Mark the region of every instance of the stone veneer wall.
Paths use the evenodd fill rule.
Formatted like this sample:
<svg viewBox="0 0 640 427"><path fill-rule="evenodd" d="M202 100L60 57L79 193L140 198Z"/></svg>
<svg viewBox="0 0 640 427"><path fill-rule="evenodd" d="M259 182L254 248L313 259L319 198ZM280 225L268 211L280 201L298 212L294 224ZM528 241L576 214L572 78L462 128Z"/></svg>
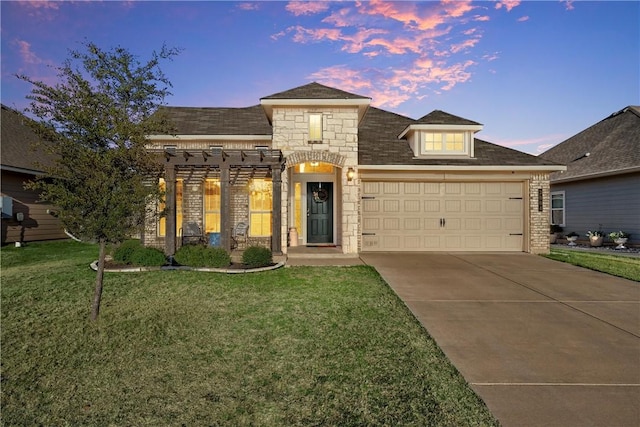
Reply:
<svg viewBox="0 0 640 427"><path fill-rule="evenodd" d="M550 250L550 242L549 238L550 234L549 221L550 216L549 212L550 208L550 185L548 173L532 173L529 182L530 239L529 246L529 252L536 254L548 254ZM539 210L538 190L542 188L542 211Z"/></svg>
<svg viewBox="0 0 640 427"><path fill-rule="evenodd" d="M329 107L319 108L273 107L273 135L272 148L281 150L287 159L286 168L291 168L297 164L308 161L317 161L329 163L340 168L339 182L336 183L336 196L334 207L339 215L337 227L339 239L337 243L341 245L343 253L358 253L358 214L359 188L357 176L358 148L358 107ZM289 173L282 173L282 247L285 254L287 249L287 236L290 218L289 205ZM319 143L309 143L308 133L309 129L308 113L323 113L323 140ZM356 179L348 183L346 173L349 167L356 169Z"/></svg>

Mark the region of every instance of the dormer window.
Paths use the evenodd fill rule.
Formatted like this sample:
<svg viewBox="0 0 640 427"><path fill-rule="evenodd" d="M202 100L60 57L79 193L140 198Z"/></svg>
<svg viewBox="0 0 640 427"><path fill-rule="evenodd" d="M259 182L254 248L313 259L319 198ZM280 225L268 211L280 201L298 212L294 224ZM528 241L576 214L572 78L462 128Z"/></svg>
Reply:
<svg viewBox="0 0 640 427"><path fill-rule="evenodd" d="M434 154L468 154L468 151L466 142L468 138L468 133L460 132L423 132L424 140L422 146L421 154L425 155Z"/></svg>
<svg viewBox="0 0 640 427"><path fill-rule="evenodd" d="M474 135L484 127L479 123L438 110L434 111L410 124L401 132L398 138L406 139L414 154L415 158L456 158L474 158Z"/></svg>

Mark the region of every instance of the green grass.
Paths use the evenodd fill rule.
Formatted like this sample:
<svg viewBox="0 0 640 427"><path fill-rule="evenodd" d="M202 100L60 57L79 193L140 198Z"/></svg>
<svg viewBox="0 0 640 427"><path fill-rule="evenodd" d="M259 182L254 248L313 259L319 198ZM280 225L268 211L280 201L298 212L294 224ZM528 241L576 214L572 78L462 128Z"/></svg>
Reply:
<svg viewBox="0 0 640 427"><path fill-rule="evenodd" d="M640 258L628 257L598 253L575 250L559 249L552 249L549 255L546 255L548 258L564 262L621 277L636 281L640 281Z"/></svg>
<svg viewBox="0 0 640 427"><path fill-rule="evenodd" d="M156 426L160 425L347 426L399 425L434 426L497 425L496 420L380 276L370 267L295 267L256 274L234 275L180 271L106 274L101 317L94 323L88 321L95 274L87 265L98 255L96 246L66 242L2 248L2 388L2 425Z"/></svg>

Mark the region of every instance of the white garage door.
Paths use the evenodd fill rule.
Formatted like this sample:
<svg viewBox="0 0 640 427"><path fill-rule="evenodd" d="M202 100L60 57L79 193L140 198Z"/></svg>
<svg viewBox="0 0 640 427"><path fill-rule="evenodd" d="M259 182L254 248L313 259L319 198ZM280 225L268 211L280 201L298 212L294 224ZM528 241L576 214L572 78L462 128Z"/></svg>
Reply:
<svg viewBox="0 0 640 427"><path fill-rule="evenodd" d="M523 184L519 182L363 182L362 194L363 242L362 251L523 251Z"/></svg>

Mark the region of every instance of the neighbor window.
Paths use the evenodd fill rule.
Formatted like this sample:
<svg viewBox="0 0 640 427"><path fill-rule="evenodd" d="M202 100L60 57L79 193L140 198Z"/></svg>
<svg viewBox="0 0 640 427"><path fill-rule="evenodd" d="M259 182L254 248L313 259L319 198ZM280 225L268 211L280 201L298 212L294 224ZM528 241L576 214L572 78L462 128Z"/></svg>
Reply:
<svg viewBox="0 0 640 427"><path fill-rule="evenodd" d="M551 192L551 224L553 224L561 226L565 226L565 191L559 192Z"/></svg>
<svg viewBox="0 0 640 427"><path fill-rule="evenodd" d="M322 141L322 114L309 114L309 141Z"/></svg>
<svg viewBox="0 0 640 427"><path fill-rule="evenodd" d="M465 142L465 134L462 132L428 132L424 134L424 142L423 149L425 154L460 153L466 153Z"/></svg>
<svg viewBox="0 0 640 427"><path fill-rule="evenodd" d="M220 194L220 181L217 179L206 179L204 185L204 193L205 233L220 232L220 205L221 201Z"/></svg>
<svg viewBox="0 0 640 427"><path fill-rule="evenodd" d="M176 183L176 233L182 226L182 210L183 188L183 179L178 179ZM158 222L157 233L160 238L166 236L166 215L169 214L164 212L166 208L166 203L163 201L158 204L158 212L164 214L159 217ZM164 179L160 177L159 186L161 192L166 192L166 183ZM166 194L164 194L162 199L166 200Z"/></svg>
<svg viewBox="0 0 640 427"><path fill-rule="evenodd" d="M273 197L272 190L272 181L269 179L252 179L249 185L250 194L249 197L250 222L249 231L250 236L260 237L263 236L271 236L272 232L271 226L272 210L272 201Z"/></svg>

